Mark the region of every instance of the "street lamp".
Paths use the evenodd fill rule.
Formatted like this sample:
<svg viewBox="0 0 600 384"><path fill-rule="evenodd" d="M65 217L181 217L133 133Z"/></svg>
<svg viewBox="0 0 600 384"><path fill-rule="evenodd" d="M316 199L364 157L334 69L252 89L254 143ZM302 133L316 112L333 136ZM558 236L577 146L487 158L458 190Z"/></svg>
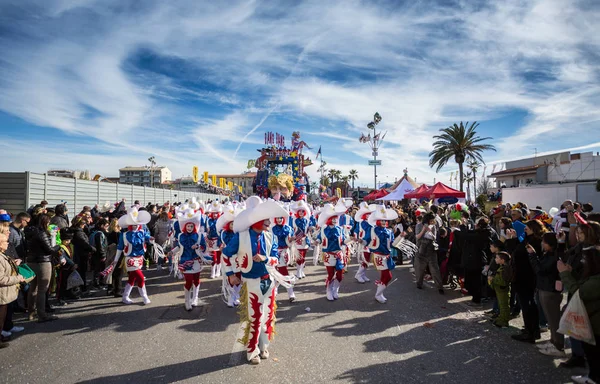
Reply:
<svg viewBox="0 0 600 384"><path fill-rule="evenodd" d="M152 156L148 158L148 160L150 163L150 187L153 188L153 182L154 166L156 165L155 158L156 157Z"/></svg>
<svg viewBox="0 0 600 384"><path fill-rule="evenodd" d="M372 150L372 154L374 159L369 161L369 165L374 166L374 188L377 189L377 165L381 165L381 160L377 160L378 151L382 142L384 138L387 133L387 130L380 138L380 134L377 134L376 130L376 126L381 122L382 118L380 114L377 111L374 115L373 121L368 123L366 127L374 132L372 137L370 131L366 137L363 133L359 138L359 142L364 143L368 143Z"/></svg>

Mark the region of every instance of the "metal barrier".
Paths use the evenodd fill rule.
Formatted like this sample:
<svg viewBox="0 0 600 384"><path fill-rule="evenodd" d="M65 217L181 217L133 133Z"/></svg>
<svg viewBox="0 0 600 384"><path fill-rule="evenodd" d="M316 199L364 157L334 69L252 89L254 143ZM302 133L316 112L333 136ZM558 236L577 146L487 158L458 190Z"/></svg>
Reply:
<svg viewBox="0 0 600 384"><path fill-rule="evenodd" d="M78 212L86 205L92 207L96 204L102 205L106 202L113 203L124 199L131 204L138 199L143 206L148 202L158 203L171 202L182 202L193 197L200 201L222 199L226 196L205 193L153 188L123 184L58 177L29 172L20 173L0 173L0 208L5 209L14 213L22 211L44 200L48 201L50 208L66 201L71 212Z"/></svg>

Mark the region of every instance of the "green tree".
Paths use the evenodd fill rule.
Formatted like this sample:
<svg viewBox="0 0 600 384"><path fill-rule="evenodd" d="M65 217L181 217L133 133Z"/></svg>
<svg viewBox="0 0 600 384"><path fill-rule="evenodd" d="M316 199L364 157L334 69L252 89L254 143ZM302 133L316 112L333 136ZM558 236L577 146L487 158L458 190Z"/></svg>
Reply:
<svg viewBox="0 0 600 384"><path fill-rule="evenodd" d="M468 123L464 125L460 121L460 125L456 124L440 130L441 134L434 136L433 150L429 154L430 159L429 164L431 168L436 167L436 172L439 172L452 158L457 163L459 168L460 190L463 191L464 187L464 180L463 165L468 157L483 163L482 151L491 150L496 151L495 147L490 144L484 144L484 140L493 139L490 137L481 137L477 136L476 128L480 125L474 121L467 129Z"/></svg>
<svg viewBox="0 0 600 384"><path fill-rule="evenodd" d="M476 161L475 159L471 158L470 158L467 163L467 168L472 172L473 178L473 192L475 197L477 195L477 191L476 175L477 171L481 164Z"/></svg>
<svg viewBox="0 0 600 384"><path fill-rule="evenodd" d="M352 188L354 191L354 185L355 179L356 181L358 177L358 173L357 170L353 169L349 171L348 179L349 178L352 182Z"/></svg>
<svg viewBox="0 0 600 384"><path fill-rule="evenodd" d="M470 201L470 183L473 182L472 172L468 171L465 176L464 181L466 182L467 186L467 201Z"/></svg>

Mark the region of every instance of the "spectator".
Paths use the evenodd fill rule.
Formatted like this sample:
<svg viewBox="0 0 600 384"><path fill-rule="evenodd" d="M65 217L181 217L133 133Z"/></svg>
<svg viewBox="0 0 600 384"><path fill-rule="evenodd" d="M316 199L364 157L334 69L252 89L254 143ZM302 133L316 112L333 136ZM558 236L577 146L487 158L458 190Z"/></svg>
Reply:
<svg viewBox="0 0 600 384"><path fill-rule="evenodd" d="M5 323L8 307L12 303L17 299L19 287L17 286L25 281L22 276L18 274L18 266L21 262L21 260L13 260L4 254L8 247L8 236L4 233L0 233L0 325ZM0 349L8 347L8 343L0 340Z"/></svg>
<svg viewBox="0 0 600 384"><path fill-rule="evenodd" d="M49 288L52 275L52 265L51 261L54 254L59 250L59 246L52 246L52 241L50 233L48 229L50 222L50 216L43 214L38 218L37 226L28 226L25 230L25 235L27 243L27 261L28 265L34 272L36 276L33 281L31 281L28 293L28 304L29 320L32 321L37 317L39 322L44 322L58 319L57 316L46 314L46 294Z"/></svg>
<svg viewBox="0 0 600 384"><path fill-rule="evenodd" d="M25 239L24 230L30 222L31 217L27 212L22 212L17 215L13 221L10 226L9 244L14 248L16 258L23 260L25 260L26 256L26 241Z"/></svg>
<svg viewBox="0 0 600 384"><path fill-rule="evenodd" d="M84 232L84 228L87 224L87 216L76 216L73 221L73 225L71 227L74 235L73 239L74 253L74 261L78 266L78 270L83 280L82 292L87 292L87 273L90 255L91 253L95 252L95 248L90 245L88 237Z"/></svg>
<svg viewBox="0 0 600 384"><path fill-rule="evenodd" d="M96 288L100 288L100 273L105 269L108 247L108 237L109 221L103 217L96 223L95 230L90 235L90 244L96 249L92 256L93 286Z"/></svg>
<svg viewBox="0 0 600 384"><path fill-rule="evenodd" d="M57 283L57 297L59 304L63 304L65 299L78 299L79 297L71 290L67 290L67 281L72 272L76 270L77 266L73 260L73 246L71 243L74 236L73 231L69 228L60 229L61 242L60 249L57 256L59 268L59 275Z"/></svg>
<svg viewBox="0 0 600 384"><path fill-rule="evenodd" d="M462 237L463 244L462 251L462 266L464 270L465 283L465 287L472 297L471 301L467 305L474 307L481 307L482 288L482 271L485 264L487 264L491 257L491 253L490 246L492 242L492 230L489 225L489 220L486 218L480 218L477 222L475 230L463 232Z"/></svg>
<svg viewBox="0 0 600 384"><path fill-rule="evenodd" d="M51 219L51 224L56 224L59 229L68 228L69 226L69 220L67 215L68 211L66 204L62 203L64 204L60 204L55 207L55 216Z"/></svg>
<svg viewBox="0 0 600 384"><path fill-rule="evenodd" d="M416 235L419 240L418 252L415 264L417 289L422 289L423 280L428 266L431 275L434 280L440 294L444 294L443 285L437 257L437 245L436 241L437 233L435 216L430 212L423 217L423 224L421 232Z"/></svg>
<svg viewBox="0 0 600 384"><path fill-rule="evenodd" d="M528 244L532 247L536 254L542 254L541 242L542 237L546 230L542 223L537 220L530 220L525 227L525 231L526 237L522 243L517 239L515 230L510 230L509 237L506 242L506 248L512 252L511 260L514 271L515 288L522 308L523 318L525 325L525 329L519 334L511 336L514 340L533 343L540 338L539 317L538 308L535 302L536 276L529 260L529 253L526 247Z"/></svg>
<svg viewBox="0 0 600 384"><path fill-rule="evenodd" d="M578 280L571 272L571 267L561 261L558 262L558 270L560 273L560 277L567 291L572 295L577 291L586 308L596 341L596 345L583 343L583 347L586 358L589 364L589 372L587 377L577 376L571 378L578 383L600 383L600 279L600 252L597 244L591 247L587 247L584 251L584 262L585 267L582 279Z"/></svg>
<svg viewBox="0 0 600 384"><path fill-rule="evenodd" d="M111 277L112 277L112 289L108 291L109 296L111 293L114 297L121 298L122 296L122 274L123 268L121 267L124 256L125 255L121 254L120 258L117 262ZM118 223L118 219L115 218L111 220L109 227L108 240L109 247L113 248L116 253L116 247L118 244L121 233L121 228Z"/></svg>

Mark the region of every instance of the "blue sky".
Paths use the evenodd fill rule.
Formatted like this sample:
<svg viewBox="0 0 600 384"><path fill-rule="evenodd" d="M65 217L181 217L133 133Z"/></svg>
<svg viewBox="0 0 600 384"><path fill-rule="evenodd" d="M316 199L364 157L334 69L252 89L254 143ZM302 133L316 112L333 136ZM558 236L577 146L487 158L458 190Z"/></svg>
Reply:
<svg viewBox="0 0 600 384"><path fill-rule="evenodd" d="M244 171L248 160L256 157L266 130L289 135L296 129L313 149L306 152L312 159L320 145L328 165L346 172L357 168L361 184L372 185L371 150L357 140L376 110L384 117L378 129L389 131L380 153L383 165L378 171L380 181L393 181L405 167L419 181L448 180L452 165L436 175L427 165L433 134L454 122L478 120L480 136L491 136L499 152L484 154L488 166L518 157L570 148L600 149L600 87L599 83L600 7L592 1L534 1L512 0L500 2L455 1L422 2L402 1L230 1L226 3L199 1L54 0L7 0L0 2L0 149L11 161L3 163L2 171L45 171L50 168L89 169L92 174L115 176L123 165L144 165L152 154L160 165L167 165L176 177L190 175L193 164L212 173L238 173ZM308 173L316 178L316 165Z"/></svg>

